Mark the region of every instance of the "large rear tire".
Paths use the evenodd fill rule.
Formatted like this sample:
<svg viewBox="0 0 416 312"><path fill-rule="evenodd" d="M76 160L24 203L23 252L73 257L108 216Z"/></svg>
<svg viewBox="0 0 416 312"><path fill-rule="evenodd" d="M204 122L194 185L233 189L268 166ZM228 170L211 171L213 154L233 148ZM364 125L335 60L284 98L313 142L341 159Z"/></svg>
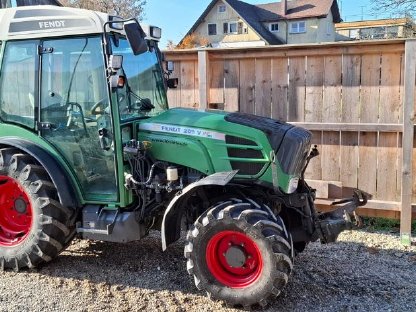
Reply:
<svg viewBox="0 0 416 312"><path fill-rule="evenodd" d="M198 289L206 291L211 298L225 301L228 306L250 308L259 305L263 307L279 295L287 283L293 267L293 249L291 237L287 231L281 218L271 215L270 209L251 200L239 200L233 199L215 205L199 218L188 233L185 251L188 273L193 276Z"/></svg>
<svg viewBox="0 0 416 312"><path fill-rule="evenodd" d="M14 148L1 148L0 153L0 269L12 268L17 271L22 268L30 268L38 266L53 259L68 246L75 234L75 224L74 213L59 202L57 190L45 169L37 163L33 157Z"/></svg>

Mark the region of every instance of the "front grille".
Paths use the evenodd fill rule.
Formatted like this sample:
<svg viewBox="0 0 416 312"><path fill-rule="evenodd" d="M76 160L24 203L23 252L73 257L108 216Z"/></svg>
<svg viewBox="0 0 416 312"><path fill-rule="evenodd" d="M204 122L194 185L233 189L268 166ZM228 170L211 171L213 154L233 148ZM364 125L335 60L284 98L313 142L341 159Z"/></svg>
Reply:
<svg viewBox="0 0 416 312"><path fill-rule="evenodd" d="M311 144L311 138L312 134L308 131L302 128L296 127L287 123L278 121L268 118L253 115L238 113L232 113L224 117L226 121L242 125L260 130L266 135L272 148L276 153L277 159L283 172L291 175L300 174L305 164L306 160Z"/></svg>
<svg viewBox="0 0 416 312"><path fill-rule="evenodd" d="M239 170L238 175L256 175L263 169L264 165L263 163L255 163L236 161L231 161L231 166L233 170Z"/></svg>
<svg viewBox="0 0 416 312"><path fill-rule="evenodd" d="M250 149L246 149L232 148L228 147L227 149L229 157L234 158L254 159L263 159L263 155L261 151L259 150Z"/></svg>
<svg viewBox="0 0 416 312"><path fill-rule="evenodd" d="M239 137L234 136L226 135L226 142L227 144L244 145L253 146L257 146L257 143L251 140Z"/></svg>

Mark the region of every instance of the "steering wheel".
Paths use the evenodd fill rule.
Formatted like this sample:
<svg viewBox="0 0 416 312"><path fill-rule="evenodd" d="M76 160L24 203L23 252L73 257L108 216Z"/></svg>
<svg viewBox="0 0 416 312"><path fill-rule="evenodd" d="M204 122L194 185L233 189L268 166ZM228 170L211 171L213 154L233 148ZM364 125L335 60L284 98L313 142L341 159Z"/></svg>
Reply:
<svg viewBox="0 0 416 312"><path fill-rule="evenodd" d="M97 115L103 115L101 114L105 113L105 109L104 104L106 104L106 98L104 98L100 100L91 107L91 114L96 116Z"/></svg>

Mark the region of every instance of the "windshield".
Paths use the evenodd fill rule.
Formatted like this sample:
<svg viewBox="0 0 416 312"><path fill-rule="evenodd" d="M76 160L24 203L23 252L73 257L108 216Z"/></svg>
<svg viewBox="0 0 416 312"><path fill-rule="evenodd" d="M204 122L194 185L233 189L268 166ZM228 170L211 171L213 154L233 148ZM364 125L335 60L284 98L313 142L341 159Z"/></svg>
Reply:
<svg viewBox="0 0 416 312"><path fill-rule="evenodd" d="M115 40L113 36L112 45L112 53L115 55L123 55L123 66L119 73L121 77L125 77L124 86L118 88L117 93L118 103L121 119L123 120L140 117L157 115L168 109L164 78L160 66L158 56L156 49L151 49L151 51L135 56L132 51L127 40L123 38Z"/></svg>

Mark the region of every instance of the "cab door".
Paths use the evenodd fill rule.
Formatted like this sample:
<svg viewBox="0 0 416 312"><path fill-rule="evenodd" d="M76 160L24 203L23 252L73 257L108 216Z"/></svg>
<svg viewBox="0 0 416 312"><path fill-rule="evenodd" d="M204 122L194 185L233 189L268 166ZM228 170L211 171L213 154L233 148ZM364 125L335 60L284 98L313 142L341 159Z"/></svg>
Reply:
<svg viewBox="0 0 416 312"><path fill-rule="evenodd" d="M42 136L53 145L63 156L77 178L85 200L90 201L113 202L118 200L115 157L112 141L112 123L109 97L105 74L106 71L102 49L102 42L100 37L84 37L80 38L67 38L42 41L39 51L41 60L40 97L40 131ZM105 131L106 136L106 145L100 144L99 134Z"/></svg>

